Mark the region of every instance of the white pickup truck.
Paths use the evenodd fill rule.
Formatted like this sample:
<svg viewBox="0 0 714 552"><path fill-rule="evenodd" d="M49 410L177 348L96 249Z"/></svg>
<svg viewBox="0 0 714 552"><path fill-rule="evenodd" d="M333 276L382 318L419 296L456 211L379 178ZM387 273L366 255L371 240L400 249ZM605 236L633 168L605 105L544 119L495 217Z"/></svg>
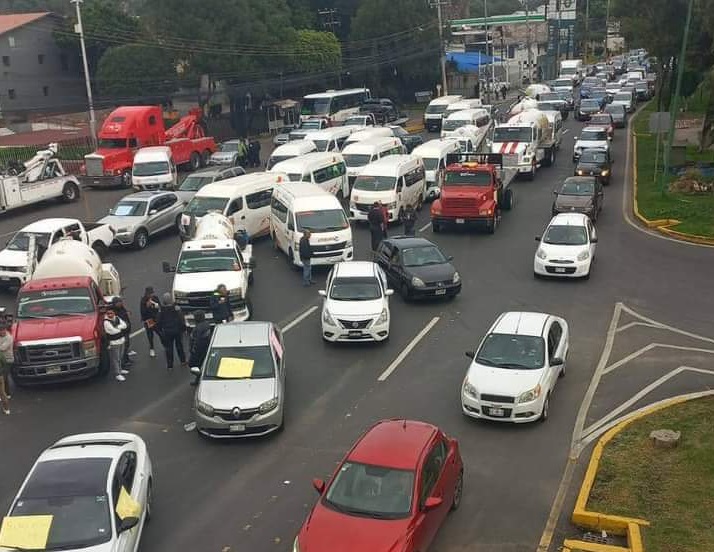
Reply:
<svg viewBox="0 0 714 552"><path fill-rule="evenodd" d="M19 287L29 280L34 272L35 257L38 262L48 248L65 237L71 237L88 245L99 252L108 248L114 239L114 229L107 224L83 223L77 219L67 218L50 218L39 220L21 229L8 241L5 248L0 251L0 288ZM28 256L30 236L34 236L37 250L37 256Z"/></svg>

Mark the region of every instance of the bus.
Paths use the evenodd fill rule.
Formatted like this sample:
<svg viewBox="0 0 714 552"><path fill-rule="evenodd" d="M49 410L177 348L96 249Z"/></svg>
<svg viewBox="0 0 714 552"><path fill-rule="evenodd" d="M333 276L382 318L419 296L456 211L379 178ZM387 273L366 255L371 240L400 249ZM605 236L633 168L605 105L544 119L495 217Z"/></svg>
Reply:
<svg viewBox="0 0 714 552"><path fill-rule="evenodd" d="M343 122L351 115L358 113L360 105L367 99L371 98L370 90L366 88L358 88L360 89L331 90L321 93L310 94L304 97L301 105L300 118L301 122L311 118L322 118L327 119L330 125L338 124Z"/></svg>

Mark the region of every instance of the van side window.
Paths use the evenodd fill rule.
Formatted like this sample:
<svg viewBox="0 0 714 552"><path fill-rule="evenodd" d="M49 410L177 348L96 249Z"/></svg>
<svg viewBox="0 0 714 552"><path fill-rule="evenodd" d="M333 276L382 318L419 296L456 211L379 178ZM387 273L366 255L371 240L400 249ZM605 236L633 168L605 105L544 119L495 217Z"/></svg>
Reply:
<svg viewBox="0 0 714 552"><path fill-rule="evenodd" d="M287 226L288 230L294 231L295 230L293 214L291 211L288 211L287 216L288 217Z"/></svg>
<svg viewBox="0 0 714 552"><path fill-rule="evenodd" d="M234 199L229 205L227 212L227 216L229 216L233 214L242 210L243 208L243 199L241 196L240 198Z"/></svg>
<svg viewBox="0 0 714 552"><path fill-rule="evenodd" d="M312 178L311 173L306 173L308 174L303 175L301 181L304 182L312 182Z"/></svg>
<svg viewBox="0 0 714 552"><path fill-rule="evenodd" d="M265 190L246 195L246 203L249 209L256 209L268 206L270 203L272 195L272 189L268 189L270 190Z"/></svg>
<svg viewBox="0 0 714 552"><path fill-rule="evenodd" d="M323 183L332 178L331 167L325 167L314 171L313 175L314 181L317 185Z"/></svg>
<svg viewBox="0 0 714 552"><path fill-rule="evenodd" d="M419 167L411 171L406 174L405 177L406 186L409 187L419 182L424 179L424 172L423 168Z"/></svg>
<svg viewBox="0 0 714 552"><path fill-rule="evenodd" d="M287 220L288 210L286 205L282 203L279 199L273 198L271 202L271 211L274 216L284 224Z"/></svg>

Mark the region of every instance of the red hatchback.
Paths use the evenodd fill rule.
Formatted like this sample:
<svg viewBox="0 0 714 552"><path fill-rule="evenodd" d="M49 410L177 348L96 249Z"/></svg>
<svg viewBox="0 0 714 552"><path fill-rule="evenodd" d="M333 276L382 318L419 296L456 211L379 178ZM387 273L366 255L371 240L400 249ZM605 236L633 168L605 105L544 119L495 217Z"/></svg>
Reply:
<svg viewBox="0 0 714 552"><path fill-rule="evenodd" d="M386 420L377 423L359 439L343 460L328 483L316 479L312 483L321 496L298 533L293 548L293 552L425 552L450 510L458 508L461 500L463 484L463 465L457 440L447 437L439 428L426 423L407 420Z"/></svg>

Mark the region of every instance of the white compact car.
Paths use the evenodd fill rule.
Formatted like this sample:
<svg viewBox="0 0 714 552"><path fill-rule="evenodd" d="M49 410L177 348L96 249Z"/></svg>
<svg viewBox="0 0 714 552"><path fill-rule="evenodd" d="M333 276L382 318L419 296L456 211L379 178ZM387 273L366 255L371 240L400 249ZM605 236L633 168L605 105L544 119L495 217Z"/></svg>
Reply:
<svg viewBox="0 0 714 552"><path fill-rule="evenodd" d="M363 261L351 261L336 264L328 276L325 290L320 290L319 294L325 298L321 318L323 339L332 342L373 341L383 341L388 338L390 321L389 299L394 290L388 289L386 276L383 271L376 263Z"/></svg>
<svg viewBox="0 0 714 552"><path fill-rule="evenodd" d="M563 319L549 314L530 312L508 312L500 315L481 342L477 350L465 353L472 360L462 384L461 393L462 413L468 417L518 423L524 423L538 420L545 421L548 417L551 396L558 378L565 375L569 338L568 323Z"/></svg>
<svg viewBox="0 0 714 552"><path fill-rule="evenodd" d="M570 212L558 214L551 219L542 237L535 237L540 244L535 254L534 261L534 277L551 276L588 279L590 275L598 239L594 225L586 214Z"/></svg>
<svg viewBox="0 0 714 552"><path fill-rule="evenodd" d="M69 551L90 550L94 552L137 552L144 526L151 516L152 486L152 465L144 441L137 435L127 433L107 432L75 435L61 439L47 449L39 456L12 503L4 524L12 523L11 518L21 516L38 516L33 532L4 541L0 550L38 549L37 543L23 540L29 538L46 539L46 546L39 546L44 550L62 550Z"/></svg>
<svg viewBox="0 0 714 552"><path fill-rule="evenodd" d="M579 137L575 137L576 142L575 142L573 154L573 162L577 162L583 150L592 148L595 149L602 149L607 150L610 154L612 160L612 152L610 147L610 143L606 129L602 127L586 127L582 131Z"/></svg>

